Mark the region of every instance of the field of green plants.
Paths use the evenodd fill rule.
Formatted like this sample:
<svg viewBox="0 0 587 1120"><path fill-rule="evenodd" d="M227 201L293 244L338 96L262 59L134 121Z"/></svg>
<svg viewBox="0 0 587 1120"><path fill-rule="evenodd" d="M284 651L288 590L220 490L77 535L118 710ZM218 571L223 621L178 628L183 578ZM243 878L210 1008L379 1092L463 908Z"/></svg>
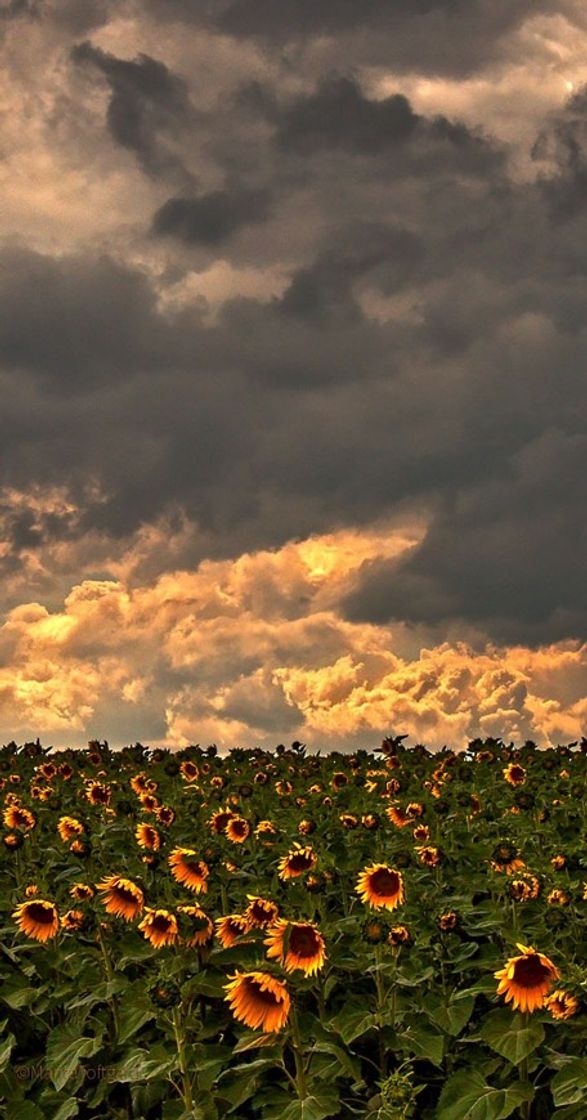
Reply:
<svg viewBox="0 0 587 1120"><path fill-rule="evenodd" d="M353 1120L434 1120L501 1120L510 1116L538 1120L587 1120L587 852L585 848L587 741L545 750L493 739L472 741L465 752L431 751L392 735L372 752L309 754L300 742L272 751L191 747L175 753L136 745L117 752L96 741L85 750L47 751L37 742L0 749L0 795L2 799L0 978L0 1103L5 1120L111 1120L118 1117L139 1120Z"/></svg>

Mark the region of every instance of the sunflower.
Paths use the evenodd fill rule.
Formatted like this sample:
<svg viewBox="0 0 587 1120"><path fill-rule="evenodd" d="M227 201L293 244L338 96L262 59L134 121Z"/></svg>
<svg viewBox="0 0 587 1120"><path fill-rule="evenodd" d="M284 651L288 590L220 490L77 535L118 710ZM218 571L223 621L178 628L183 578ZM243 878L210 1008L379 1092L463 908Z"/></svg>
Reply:
<svg viewBox="0 0 587 1120"><path fill-rule="evenodd" d="M56 766L51 762L41 764L38 768L38 772L48 781L55 776L56 772Z"/></svg>
<svg viewBox="0 0 587 1120"><path fill-rule="evenodd" d="M140 795L139 798L141 805L144 811L150 813L156 813L160 807L158 798L151 793L145 792Z"/></svg>
<svg viewBox="0 0 587 1120"><path fill-rule="evenodd" d="M36 799L47 802L54 792L52 787L41 787L34 785L36 786L31 786L31 796Z"/></svg>
<svg viewBox="0 0 587 1120"><path fill-rule="evenodd" d="M502 842L495 847L490 864L493 870L509 875L524 868L526 866L517 849L508 843Z"/></svg>
<svg viewBox="0 0 587 1120"><path fill-rule="evenodd" d="M194 850L177 847L171 853L168 860L174 879L196 893L207 893L208 885L206 881L209 875L209 869L205 861L197 858L197 854Z"/></svg>
<svg viewBox="0 0 587 1120"><path fill-rule="evenodd" d="M509 895L512 900L518 902L525 902L529 900L531 896L531 889L529 883L523 879L513 879L509 885Z"/></svg>
<svg viewBox="0 0 587 1120"><path fill-rule="evenodd" d="M154 808L154 813L158 822L166 826L171 825L175 819L175 811L170 806L163 805Z"/></svg>
<svg viewBox="0 0 587 1120"><path fill-rule="evenodd" d="M227 823L225 830L225 834L230 841L234 843L243 843L248 837L251 830L249 822L244 818L238 815L233 815Z"/></svg>
<svg viewBox="0 0 587 1120"><path fill-rule="evenodd" d="M285 983L270 975L259 971L255 971L248 973L237 973L225 987L227 993L226 998L236 1019L253 1029L261 1028L267 1033L282 1030L288 1020L291 1002Z"/></svg>
<svg viewBox="0 0 587 1120"><path fill-rule="evenodd" d="M428 826L424 824L419 824L414 829L412 834L415 841L419 844L426 844L430 836L430 831Z"/></svg>
<svg viewBox="0 0 587 1120"><path fill-rule="evenodd" d="M439 848L433 845L418 847L417 848L419 859L424 866L433 867L437 866L441 861L442 856Z"/></svg>
<svg viewBox="0 0 587 1120"><path fill-rule="evenodd" d="M348 830L353 830L357 828L359 824L359 820L355 815L348 813L343 813L339 815L339 819L344 828Z"/></svg>
<svg viewBox="0 0 587 1120"><path fill-rule="evenodd" d="M220 835L224 834L227 826L229 822L234 816L233 810L227 807L214 811L209 820L209 826L213 833Z"/></svg>
<svg viewBox="0 0 587 1120"><path fill-rule="evenodd" d="M147 778L144 771L138 773L129 780L130 786L137 796L146 791L147 787Z"/></svg>
<svg viewBox="0 0 587 1120"><path fill-rule="evenodd" d="M289 921L285 919L278 919L270 928L264 943L267 947L267 957L277 959L288 973L300 969L307 977L315 974L323 967L326 957L324 939L314 923L309 921Z"/></svg>
<svg viewBox="0 0 587 1120"><path fill-rule="evenodd" d="M297 830L300 835L309 835L313 833L316 829L316 825L314 821L310 819L302 819L298 824L298 828Z"/></svg>
<svg viewBox="0 0 587 1120"><path fill-rule="evenodd" d="M408 943L411 939L411 935L408 927L403 924L399 924L392 927L389 933L388 938L389 944L396 948Z"/></svg>
<svg viewBox="0 0 587 1120"><path fill-rule="evenodd" d="M518 786L524 784L526 777L526 769L517 763L510 763L503 771L503 776L508 783L513 786Z"/></svg>
<svg viewBox="0 0 587 1120"><path fill-rule="evenodd" d="M84 826L78 819L68 816L62 816L59 820L57 826L57 830L62 841L69 842L84 832Z"/></svg>
<svg viewBox="0 0 587 1120"><path fill-rule="evenodd" d="M380 826L380 819L376 814L371 813L361 816L361 824L364 829L368 831L376 831Z"/></svg>
<svg viewBox="0 0 587 1120"><path fill-rule="evenodd" d="M216 920L216 929L218 938L224 948L231 948L240 940L238 939L250 931L251 925L249 917L245 914L232 914L221 917Z"/></svg>
<svg viewBox="0 0 587 1120"><path fill-rule="evenodd" d="M275 826L272 821L260 821L254 831L255 837L272 837L277 836L276 824Z"/></svg>
<svg viewBox="0 0 587 1120"><path fill-rule="evenodd" d="M567 906L570 902L570 897L567 892L559 888L555 888L548 893L546 901L548 905L556 905Z"/></svg>
<svg viewBox="0 0 587 1120"><path fill-rule="evenodd" d="M109 806L111 799L111 786L94 781L87 785L85 797L91 804Z"/></svg>
<svg viewBox="0 0 587 1120"><path fill-rule="evenodd" d="M71 887L69 893L74 900L79 902L88 901L93 897L95 892L92 887L87 884L81 882L77 882Z"/></svg>
<svg viewBox="0 0 587 1120"><path fill-rule="evenodd" d="M293 848L284 856L280 860L278 866L278 874L280 879L284 881L288 879L298 877L315 867L317 863L317 857L311 846L302 847L295 842Z"/></svg>
<svg viewBox="0 0 587 1120"><path fill-rule="evenodd" d="M554 870L563 870L566 866L567 861L565 855L558 854L551 858L550 863Z"/></svg>
<svg viewBox="0 0 587 1120"><path fill-rule="evenodd" d="M3 836L3 841L6 847L12 850L17 849L23 845L23 838L21 834L11 832Z"/></svg>
<svg viewBox="0 0 587 1120"><path fill-rule="evenodd" d="M334 790L337 791L347 785L348 781L348 777L344 772L338 772L333 775L331 782L331 785Z"/></svg>
<svg viewBox="0 0 587 1120"><path fill-rule="evenodd" d="M364 940L371 944L378 944L384 941L389 935L389 926L378 918L370 918L362 925L362 936Z"/></svg>
<svg viewBox="0 0 587 1120"><path fill-rule="evenodd" d="M38 895L38 891L39 889L37 884L31 883L25 889L25 894L27 898L32 898Z"/></svg>
<svg viewBox="0 0 587 1120"><path fill-rule="evenodd" d="M146 908L145 916L138 927L148 941L156 948L174 944L178 937L178 926L176 916L167 909L161 909Z"/></svg>
<svg viewBox="0 0 587 1120"><path fill-rule="evenodd" d="M383 907L391 910L403 903L405 895L404 890L403 878L400 872L384 864L374 864L364 869L359 875L355 889L362 901L375 908Z"/></svg>
<svg viewBox="0 0 587 1120"><path fill-rule="evenodd" d="M405 810L400 807L392 806L385 811L390 821L398 828L402 828L408 825L412 819Z"/></svg>
<svg viewBox="0 0 587 1120"><path fill-rule="evenodd" d="M13 829L18 829L27 832L34 828L36 821L34 815L27 809L19 805L13 805L5 809L3 815L3 821L6 828Z"/></svg>
<svg viewBox="0 0 587 1120"><path fill-rule="evenodd" d="M459 919L458 914L454 911L448 911L439 916L438 925L441 931L447 932L455 930L459 924Z"/></svg>
<svg viewBox="0 0 587 1120"><path fill-rule="evenodd" d="M245 915L249 920L252 926L260 929L264 929L271 925L278 918L279 912L279 908L275 902L255 895L247 895L249 902Z"/></svg>
<svg viewBox="0 0 587 1120"><path fill-rule="evenodd" d="M140 823L135 830L135 837L138 844L141 848L153 851L159 851L161 844L161 838L159 832L152 826L145 823Z"/></svg>
<svg viewBox="0 0 587 1120"><path fill-rule="evenodd" d="M83 928L86 922L86 916L81 910L75 909L70 909L60 918L60 927L69 932L79 931Z"/></svg>
<svg viewBox="0 0 587 1120"><path fill-rule="evenodd" d="M546 999L544 1005L554 1019L559 1020L565 1020L571 1018L579 1010L579 1002L577 998L571 994L561 989L557 989Z"/></svg>
<svg viewBox="0 0 587 1120"><path fill-rule="evenodd" d="M517 947L520 951L520 955L508 959L502 969L493 974L500 982L497 988L497 995L503 995L506 1002L512 1002L512 1009L532 1012L541 1008L544 1004L553 981L559 979L560 973L549 958L532 947L518 943Z"/></svg>
<svg viewBox="0 0 587 1120"><path fill-rule="evenodd" d="M191 782L196 780L199 776L199 770L196 764L188 760L183 762L182 762L179 769L182 776L186 781Z"/></svg>
<svg viewBox="0 0 587 1120"><path fill-rule="evenodd" d="M57 908L51 901L36 899L32 901L24 902L18 905L12 914L22 932L39 941L45 941L56 936L59 930L59 916Z"/></svg>
<svg viewBox="0 0 587 1120"><path fill-rule="evenodd" d="M107 878L97 885L97 889L103 894L103 901L107 912L115 916L120 916L129 922L142 913L144 906L144 897L142 889L130 880L120 876L115 875Z"/></svg>
<svg viewBox="0 0 587 1120"><path fill-rule="evenodd" d="M188 947L202 947L209 943L213 938L214 934L214 922L199 906L191 904L182 904L177 907L178 913L186 915L190 920L190 936L186 938L185 943Z"/></svg>

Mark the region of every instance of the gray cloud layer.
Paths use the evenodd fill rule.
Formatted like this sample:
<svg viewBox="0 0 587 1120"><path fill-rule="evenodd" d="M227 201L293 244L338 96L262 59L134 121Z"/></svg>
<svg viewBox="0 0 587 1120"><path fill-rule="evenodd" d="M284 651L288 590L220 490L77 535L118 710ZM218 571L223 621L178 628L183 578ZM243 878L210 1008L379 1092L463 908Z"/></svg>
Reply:
<svg viewBox="0 0 587 1120"><path fill-rule="evenodd" d="M137 15L132 4L112 8L105 22L91 3L78 11L15 3L4 9L5 26L50 40L60 67L45 82L59 81L60 146L70 151L76 92L92 126L83 139L93 157L136 194L136 211L106 238L92 232L72 245L40 245L24 228L5 240L0 259L0 356L4 417L4 484L22 489L37 483L66 484L81 501L91 479L106 495L75 520L47 517L31 526L22 510L10 519L11 549L1 562L9 567L36 542L100 529L118 539L179 506L202 528L206 552L222 557L346 525L362 525L400 510L427 510L431 525L421 545L399 559L367 561L343 609L357 622L470 623L497 641L537 643L587 635L585 506L586 328L587 93L578 91L545 116L530 148L537 174L515 178L508 148L480 121L476 128L445 111L424 112L402 91L375 96L364 70L388 65L401 87L403 75L479 76L520 49L515 36L530 18L567 13L568 5L543 2L295 3L282 6L256 0L200 4L151 0L144 8L144 36L116 25L117 14ZM228 291L212 315L203 296L189 298L189 285L221 259L243 277L283 275L283 282L263 295ZM186 61L204 33L218 52L251 42L250 73L223 71L222 87L212 95Z"/></svg>

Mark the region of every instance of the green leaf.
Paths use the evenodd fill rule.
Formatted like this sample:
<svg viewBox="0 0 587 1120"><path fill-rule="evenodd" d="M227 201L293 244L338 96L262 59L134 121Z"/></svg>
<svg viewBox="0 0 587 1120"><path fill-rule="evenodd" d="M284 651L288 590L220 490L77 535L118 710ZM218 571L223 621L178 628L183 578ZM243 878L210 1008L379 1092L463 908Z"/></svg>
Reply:
<svg viewBox="0 0 587 1120"><path fill-rule="evenodd" d="M494 1050L513 1064L517 1065L541 1044L545 1035L544 1026L539 1021L532 1019L526 1022L524 1016L520 1014L513 1015L508 1009L498 1009L487 1016L479 1032L481 1038Z"/></svg>
<svg viewBox="0 0 587 1120"><path fill-rule="evenodd" d="M9 1063L10 1055L13 1047L16 1041L15 1036L10 1032L0 1045L0 1071L3 1071Z"/></svg>
<svg viewBox="0 0 587 1120"><path fill-rule="evenodd" d="M102 1045L101 1035L94 1037L75 1037L75 1030L68 1025L55 1028L48 1037L46 1056L47 1069L55 1089L60 1090L65 1086L71 1077L78 1072L81 1059L91 1057L99 1051Z"/></svg>
<svg viewBox="0 0 587 1120"><path fill-rule="evenodd" d="M39 1109L37 1105L30 1101L21 1101L12 1102L8 1105L4 1116L4 1120L45 1120L44 1113Z"/></svg>
<svg viewBox="0 0 587 1120"><path fill-rule="evenodd" d="M496 1089L487 1084L481 1074L473 1070L462 1070L451 1077L447 1082L441 1094L436 1113L436 1120L506 1120L522 1102L530 1100L533 1094L533 1086L524 1082L518 1082L505 1089Z"/></svg>
<svg viewBox="0 0 587 1120"><path fill-rule="evenodd" d="M279 1035L274 1032L263 1034L246 1034L233 1048L233 1053L240 1053L268 1046L274 1046L279 1040Z"/></svg>
<svg viewBox="0 0 587 1120"><path fill-rule="evenodd" d="M587 1096L587 1058L575 1058L567 1063L554 1077L551 1083L551 1090L554 1102L557 1107L582 1103Z"/></svg>
<svg viewBox="0 0 587 1120"><path fill-rule="evenodd" d="M137 1049L129 1053L121 1063L113 1068L112 1074L114 1082L131 1082L149 1080L158 1077L166 1076L176 1068L177 1060L175 1056L171 1056L160 1046L154 1046L147 1050Z"/></svg>
<svg viewBox="0 0 587 1120"><path fill-rule="evenodd" d="M340 1036L347 1045L364 1034L375 1025L377 1021L375 1015L365 1010L364 1002L350 1002L344 1006L329 1026Z"/></svg>
<svg viewBox="0 0 587 1120"><path fill-rule="evenodd" d="M51 1120L71 1120L71 1118L78 1116L79 1106L78 1101L74 1099L65 1102L51 1118Z"/></svg>
<svg viewBox="0 0 587 1120"><path fill-rule="evenodd" d="M458 995L451 997L448 1003L439 1003L435 1008L425 1007L431 1020L450 1035L456 1037L469 1021L474 1007L475 995L470 994L462 997Z"/></svg>
<svg viewBox="0 0 587 1120"><path fill-rule="evenodd" d="M39 993L39 989L33 988L22 982L12 982L2 986L1 998L12 1009L17 1010L31 1005Z"/></svg>
<svg viewBox="0 0 587 1120"><path fill-rule="evenodd" d="M119 1015L119 1042L124 1043L144 1024L155 1017L156 1012L144 992L138 993L136 989L132 992L127 992L121 1005Z"/></svg>
<svg viewBox="0 0 587 1120"><path fill-rule="evenodd" d="M351 1054L346 1050L330 1041L321 1039L316 1042L313 1047L313 1051L328 1054L335 1058L341 1073L345 1073L352 1078L355 1085L358 1086L362 1084L361 1066L359 1061Z"/></svg>
<svg viewBox="0 0 587 1120"><path fill-rule="evenodd" d="M325 1090L324 1092L318 1091L302 1100L292 1102L290 1106L281 1114L283 1120L324 1120L337 1114L340 1107L338 1094L332 1090Z"/></svg>
<svg viewBox="0 0 587 1120"><path fill-rule="evenodd" d="M419 1024L410 1027L398 1035L398 1040L403 1044L402 1049L406 1049L410 1053L418 1057L426 1058L438 1067L442 1064L445 1043L443 1034L426 1024Z"/></svg>

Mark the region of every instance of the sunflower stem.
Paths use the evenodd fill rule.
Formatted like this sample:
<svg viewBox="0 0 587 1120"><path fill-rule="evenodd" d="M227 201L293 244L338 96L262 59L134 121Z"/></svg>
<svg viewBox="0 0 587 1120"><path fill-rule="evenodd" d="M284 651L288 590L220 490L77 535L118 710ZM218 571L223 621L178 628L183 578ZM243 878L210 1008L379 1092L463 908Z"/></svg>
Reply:
<svg viewBox="0 0 587 1120"><path fill-rule="evenodd" d="M193 1099L191 1081L188 1075L185 1048L185 1037L179 1007L174 1007L172 1011L172 1017L176 1046L178 1057L178 1061L182 1084L182 1094L185 1108L189 1115L193 1112Z"/></svg>
<svg viewBox="0 0 587 1120"><path fill-rule="evenodd" d="M383 1015L385 1004L385 995L382 972L381 944L375 945L375 980L377 999L377 1016L378 1038L379 1062L380 1072L383 1079L387 1076L387 1056L382 1032L383 1022Z"/></svg>
<svg viewBox="0 0 587 1120"><path fill-rule="evenodd" d="M229 905L227 889L225 884L223 883L220 888L221 894L221 899L222 911L225 916L229 913Z"/></svg>
<svg viewBox="0 0 587 1120"><path fill-rule="evenodd" d="M114 973L112 963L104 937L100 921L98 921L97 928L97 934L104 966L107 982L111 985L114 979ZM114 994L111 994L108 1001L111 1010L114 1032L114 1042L118 1041L119 1027L118 1011Z"/></svg>
<svg viewBox="0 0 587 1120"><path fill-rule="evenodd" d="M528 1082L528 1057L526 1056L520 1061L518 1069L519 1077L520 1082ZM531 1112L531 1101L523 1101L520 1107L520 1117L524 1120L530 1120ZM523 1014L523 1029L526 1030L529 1024L530 1013L526 1010Z"/></svg>
<svg viewBox="0 0 587 1120"><path fill-rule="evenodd" d="M296 1009L292 1003L291 1014L291 1038L295 1064L296 1075L295 1079L298 1097L302 1102L307 1096L303 1051Z"/></svg>

